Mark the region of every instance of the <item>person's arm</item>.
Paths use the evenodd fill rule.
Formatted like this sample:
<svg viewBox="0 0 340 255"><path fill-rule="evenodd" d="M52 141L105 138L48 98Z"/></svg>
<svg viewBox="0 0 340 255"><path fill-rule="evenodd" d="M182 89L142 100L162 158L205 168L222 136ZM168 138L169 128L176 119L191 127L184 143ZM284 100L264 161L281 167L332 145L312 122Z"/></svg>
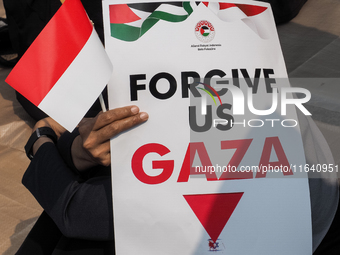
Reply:
<svg viewBox="0 0 340 255"><path fill-rule="evenodd" d="M129 128L144 122L147 118L146 113L139 113L138 108L124 107L125 108L116 109L100 115L86 124L82 123L78 126L81 131L81 143L87 145L80 150L87 154L80 154L73 157L74 165L80 165L86 168L92 167L92 170L96 170L100 173L94 177L84 181L66 164L55 145L46 137L40 137L34 145L34 157L23 178L23 183L30 191L53 220L64 235L69 237L87 239L108 240L113 238L112 204L111 178L109 169L104 170L110 163L109 146L107 147L110 138ZM71 153L75 148L76 139L73 140ZM104 153L95 154L99 151Z"/></svg>
<svg viewBox="0 0 340 255"><path fill-rule="evenodd" d="M47 142L40 146L24 175L22 182L33 195L42 207L53 220L63 234L67 237L85 239L108 240L113 238L112 208L110 176L99 176L83 182L64 162L53 143Z"/></svg>

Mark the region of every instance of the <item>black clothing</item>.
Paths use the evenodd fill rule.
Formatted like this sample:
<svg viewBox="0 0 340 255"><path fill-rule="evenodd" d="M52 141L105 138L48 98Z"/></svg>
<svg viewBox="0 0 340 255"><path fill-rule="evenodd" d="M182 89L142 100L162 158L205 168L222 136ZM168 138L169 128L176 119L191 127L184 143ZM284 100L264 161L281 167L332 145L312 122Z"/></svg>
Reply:
<svg viewBox="0 0 340 255"><path fill-rule="evenodd" d="M97 166L83 173L79 173L74 167L71 156L71 146L74 139L78 134L77 130L71 134L67 132L61 136L58 142L58 148L52 143L46 143L41 146L35 155L24 175L22 182L33 195L45 210L28 236L17 254L32 254L36 255L45 254L114 254L112 198L110 167Z"/></svg>
<svg viewBox="0 0 340 255"><path fill-rule="evenodd" d="M46 212L43 212L37 221L22 245L16 254L19 255L85 255L114 255L114 243L112 240L108 241L84 240L64 237L56 225Z"/></svg>

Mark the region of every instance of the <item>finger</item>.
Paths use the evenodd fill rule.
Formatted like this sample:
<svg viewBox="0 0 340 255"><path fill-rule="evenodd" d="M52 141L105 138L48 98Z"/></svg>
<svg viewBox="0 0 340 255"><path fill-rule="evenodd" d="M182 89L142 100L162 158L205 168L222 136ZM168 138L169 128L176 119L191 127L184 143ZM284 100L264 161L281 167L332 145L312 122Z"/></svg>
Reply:
<svg viewBox="0 0 340 255"><path fill-rule="evenodd" d="M116 121L129 117L133 116L139 113L139 108L136 106L128 106L124 107L118 108L111 110L110 110L104 113L103 112L99 114L93 128L94 131L98 130Z"/></svg>
<svg viewBox="0 0 340 255"><path fill-rule="evenodd" d="M138 125L146 121L149 117L147 113L143 112L142 113L122 119L116 121L106 126L100 130L97 131L97 141L101 141L101 143L102 143L112 138L120 133Z"/></svg>

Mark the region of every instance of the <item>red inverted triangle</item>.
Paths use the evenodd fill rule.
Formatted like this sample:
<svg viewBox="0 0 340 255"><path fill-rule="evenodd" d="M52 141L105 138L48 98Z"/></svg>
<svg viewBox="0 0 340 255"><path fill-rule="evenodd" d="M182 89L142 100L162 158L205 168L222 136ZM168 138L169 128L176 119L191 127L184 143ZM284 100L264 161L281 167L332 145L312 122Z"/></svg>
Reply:
<svg viewBox="0 0 340 255"><path fill-rule="evenodd" d="M215 242L218 238L224 227L233 213L243 194L243 191L238 193L230 193L208 194L184 195L184 197L195 214L207 232L211 239Z"/></svg>

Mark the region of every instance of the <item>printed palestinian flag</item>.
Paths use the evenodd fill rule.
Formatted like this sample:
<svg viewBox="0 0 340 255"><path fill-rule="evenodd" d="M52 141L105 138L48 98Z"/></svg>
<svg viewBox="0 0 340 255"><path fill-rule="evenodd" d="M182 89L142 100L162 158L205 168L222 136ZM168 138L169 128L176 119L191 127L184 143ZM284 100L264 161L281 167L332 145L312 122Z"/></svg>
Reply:
<svg viewBox="0 0 340 255"><path fill-rule="evenodd" d="M163 3L147 3L125 4L110 5L109 9L110 13L111 35L113 37L125 41L134 41L141 37L144 34L160 20L171 22L181 22L187 19L196 7L198 3L194 2L169 2Z"/></svg>
<svg viewBox="0 0 340 255"><path fill-rule="evenodd" d="M210 34L210 30L209 27L205 26L202 26L200 30L200 33L204 36L208 36Z"/></svg>
<svg viewBox="0 0 340 255"><path fill-rule="evenodd" d="M112 73L112 65L99 38L90 21L80 0L66 0L35 40L14 68L5 81L35 105L71 132L90 108L105 87Z"/></svg>
<svg viewBox="0 0 340 255"><path fill-rule="evenodd" d="M256 33L261 37L265 37L265 33L259 30L256 25L256 21L251 19L264 11L268 8L260 6L245 4L222 3L214 2L157 2L155 3L147 3L125 4L110 5L109 9L110 15L111 36L124 41L136 41L160 20L171 22L181 22L187 19L197 6L201 3L210 9L222 20L228 22L232 22L238 20L242 20ZM201 33L204 36L208 36L209 31L202 30Z"/></svg>

